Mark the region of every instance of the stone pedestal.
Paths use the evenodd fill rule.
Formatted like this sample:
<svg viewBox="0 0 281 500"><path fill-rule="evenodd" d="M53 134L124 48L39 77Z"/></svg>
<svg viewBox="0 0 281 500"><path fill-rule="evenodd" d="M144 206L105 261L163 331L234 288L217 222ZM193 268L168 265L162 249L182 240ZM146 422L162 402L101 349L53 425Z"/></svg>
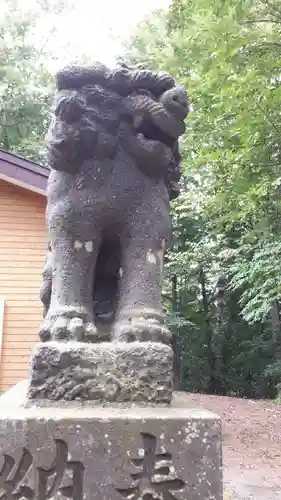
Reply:
<svg viewBox="0 0 281 500"><path fill-rule="evenodd" d="M111 402L130 402L164 404L169 404L172 398L173 380L172 376L173 354L172 350L169 346L156 342L106 343L62 342L51 341L43 343L39 343L35 346L31 357L30 366L28 395L29 399L65 400L94 401L102 403Z"/></svg>
<svg viewBox="0 0 281 500"><path fill-rule="evenodd" d="M0 459L0 484L2 498L36 500L62 500L66 499L81 500L149 500L222 500L221 439L219 417L206 411L187 408L184 395L175 395L171 406L152 408L135 406L125 407L103 407L79 402L55 403L50 402L48 407L34 406L24 407L27 389L27 383L21 383L0 398L0 447L2 455Z"/></svg>

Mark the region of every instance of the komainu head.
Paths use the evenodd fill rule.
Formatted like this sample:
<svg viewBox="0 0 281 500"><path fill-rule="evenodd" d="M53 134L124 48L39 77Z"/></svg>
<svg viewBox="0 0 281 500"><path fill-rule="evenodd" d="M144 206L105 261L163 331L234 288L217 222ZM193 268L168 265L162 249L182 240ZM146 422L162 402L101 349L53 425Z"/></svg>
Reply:
<svg viewBox="0 0 281 500"><path fill-rule="evenodd" d="M164 179L171 198L177 197L178 191L180 154L179 156L178 138L186 131L184 122L189 110L186 92L182 88L177 86L170 75L139 68L131 69L124 65L120 65L113 71L100 64L89 68L77 67L66 68L57 74L57 91L54 114L47 138L50 168L75 174L87 159L101 161L106 158L114 159L120 150L126 151L135 161L140 169L147 175Z"/></svg>

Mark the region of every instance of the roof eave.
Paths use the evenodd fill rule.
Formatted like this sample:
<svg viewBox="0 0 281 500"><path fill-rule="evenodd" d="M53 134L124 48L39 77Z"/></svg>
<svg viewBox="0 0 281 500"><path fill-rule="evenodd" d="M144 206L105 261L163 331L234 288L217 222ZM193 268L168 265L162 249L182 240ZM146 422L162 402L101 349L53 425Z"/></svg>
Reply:
<svg viewBox="0 0 281 500"><path fill-rule="evenodd" d="M0 179L10 183L24 188L42 195L46 194L47 181L50 172L48 168L42 166L28 160L26 160L13 154L0 150Z"/></svg>

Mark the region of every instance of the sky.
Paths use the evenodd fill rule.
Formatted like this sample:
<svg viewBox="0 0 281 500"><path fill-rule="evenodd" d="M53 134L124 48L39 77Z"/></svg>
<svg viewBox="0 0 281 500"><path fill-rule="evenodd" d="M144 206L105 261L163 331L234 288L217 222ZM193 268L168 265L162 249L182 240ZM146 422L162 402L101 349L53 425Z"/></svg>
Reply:
<svg viewBox="0 0 281 500"><path fill-rule="evenodd" d="M121 42L132 35L138 23L153 10L168 8L171 0L73 0L74 8L72 12L65 12L60 15L49 15L39 20L38 30L36 35L38 45L42 44L57 57L57 62L52 66L61 66L80 59L84 55L93 61L97 60L111 66L115 61L121 50ZM22 0L21 6L25 5L30 7L39 0Z"/></svg>

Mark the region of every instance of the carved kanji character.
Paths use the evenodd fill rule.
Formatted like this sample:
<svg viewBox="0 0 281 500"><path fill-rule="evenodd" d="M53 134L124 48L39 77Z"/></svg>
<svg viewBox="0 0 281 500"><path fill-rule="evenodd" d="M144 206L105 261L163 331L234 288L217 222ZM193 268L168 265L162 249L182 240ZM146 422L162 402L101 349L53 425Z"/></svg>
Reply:
<svg viewBox="0 0 281 500"><path fill-rule="evenodd" d="M58 491L65 497L74 500L82 500L83 496L83 487L84 465L79 462L68 461L68 448L66 443L60 440L56 440L56 456L52 465L49 469L37 468L38 476L36 500L48 500L54 497ZM72 472L72 478L71 485L67 486L62 485L67 471Z"/></svg>
<svg viewBox="0 0 281 500"><path fill-rule="evenodd" d="M21 484L31 466L33 461L32 456L28 450L24 448L22 456L17 466L15 467L16 464L14 459L10 456L4 453L4 464L0 473L0 500L18 500L23 499L30 500L34 500L34 491L27 486Z"/></svg>
<svg viewBox="0 0 281 500"><path fill-rule="evenodd" d="M141 468L140 471L130 474L135 484L131 487L123 489L115 488L123 498L127 498L131 500L177 500L173 493L177 491L182 490L185 485L183 480L173 477L174 473L174 468L172 464L172 455L166 452L160 453L156 453L156 439L153 435L142 433L143 445L143 450L141 450L143 454L143 458L135 458L131 460L133 466Z"/></svg>
<svg viewBox="0 0 281 500"><path fill-rule="evenodd" d="M74 500L83 500L83 486L84 466L81 462L68 461L68 446L63 440L56 440L56 455L53 463L49 469L40 468L36 468L36 486L35 491L28 486L21 484L32 466L33 460L31 453L24 447L22 456L17 466L14 459L8 455L4 454L4 464L0 473L0 500L49 500L55 497L58 492L65 497ZM65 477L69 471L72 477L70 485L64 485Z"/></svg>

